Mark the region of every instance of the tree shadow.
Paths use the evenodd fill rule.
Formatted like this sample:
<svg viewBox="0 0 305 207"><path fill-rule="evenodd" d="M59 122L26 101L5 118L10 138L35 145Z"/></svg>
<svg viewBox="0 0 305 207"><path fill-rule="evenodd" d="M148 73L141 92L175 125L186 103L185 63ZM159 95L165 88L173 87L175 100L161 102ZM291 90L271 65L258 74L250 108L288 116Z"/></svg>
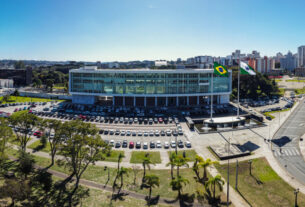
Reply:
<svg viewBox="0 0 305 207"><path fill-rule="evenodd" d="M150 198L150 201L148 196L146 196L145 199L147 202L147 204L148 206L153 205L157 205L159 201L160 197L160 195L158 195L154 197L153 197Z"/></svg>
<svg viewBox="0 0 305 207"><path fill-rule="evenodd" d="M111 200L118 201L116 200L124 201L125 200L124 196L128 196L128 193L122 192L114 194L111 196Z"/></svg>
<svg viewBox="0 0 305 207"><path fill-rule="evenodd" d="M41 144L39 144L39 145L34 148L33 148L32 152L34 153L40 151L45 148L45 145Z"/></svg>
<svg viewBox="0 0 305 207"><path fill-rule="evenodd" d="M179 202L180 206L183 206L187 207L189 206L193 206L193 204L195 200L195 194L191 194L185 193L186 194L181 194L180 199L179 197Z"/></svg>
<svg viewBox="0 0 305 207"><path fill-rule="evenodd" d="M260 185L264 184L261 180L257 178L252 174L251 173L251 177L255 180L258 185Z"/></svg>

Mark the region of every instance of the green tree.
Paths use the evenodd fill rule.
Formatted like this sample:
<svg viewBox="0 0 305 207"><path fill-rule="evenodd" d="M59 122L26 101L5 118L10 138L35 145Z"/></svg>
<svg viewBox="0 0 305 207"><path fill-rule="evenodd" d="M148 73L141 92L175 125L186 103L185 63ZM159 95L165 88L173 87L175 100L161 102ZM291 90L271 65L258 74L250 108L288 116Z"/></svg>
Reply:
<svg viewBox="0 0 305 207"><path fill-rule="evenodd" d="M28 153L24 151L20 150L19 152L18 161L18 170L23 176L24 174L24 180L27 180L27 176L34 171L34 166L35 162L33 156Z"/></svg>
<svg viewBox="0 0 305 207"><path fill-rule="evenodd" d="M14 207L16 202L21 201L23 201L27 199L31 193L31 187L29 183L29 181L24 181L14 178L12 179L5 179L4 185L0 187L0 196L5 198L6 197L7 197L11 198L11 202L10 207Z"/></svg>
<svg viewBox="0 0 305 207"><path fill-rule="evenodd" d="M62 135L66 142L62 144L60 148L60 152L64 159L62 163L63 163L70 169L71 173L69 177L66 181L71 179L75 176L76 179L74 187L69 197L69 201L70 207L72 204L72 197L76 192L78 188L81 177L86 170L90 164L95 164L95 162L104 159L103 152L103 148L105 148L106 144L101 138L98 133L96 126L89 123L84 123L79 120L72 120L74 121L64 122L62 129Z"/></svg>
<svg viewBox="0 0 305 207"><path fill-rule="evenodd" d="M143 182L146 175L146 166L150 171L150 164L154 164L153 165L155 164L151 161L149 153L146 153L142 161L143 171L144 169L143 174Z"/></svg>
<svg viewBox="0 0 305 207"><path fill-rule="evenodd" d="M190 160L186 157L181 156L183 155L178 155L175 159L175 164L177 168L177 177L181 176L180 175L180 167L189 167L188 163L186 163Z"/></svg>
<svg viewBox="0 0 305 207"><path fill-rule="evenodd" d="M53 89L54 83L54 79L47 79L46 82L46 89L52 91Z"/></svg>
<svg viewBox="0 0 305 207"><path fill-rule="evenodd" d="M20 96L19 91L16 89L12 95L15 96Z"/></svg>
<svg viewBox="0 0 305 207"><path fill-rule="evenodd" d="M15 70L16 69L21 69L25 68L25 65L23 61L18 61L14 63Z"/></svg>
<svg viewBox="0 0 305 207"><path fill-rule="evenodd" d="M216 188L217 186L220 191L224 190L223 189L224 181L222 179L220 175L216 175L215 177L211 177L205 184L206 189L212 191L213 193L213 198L215 201L216 197Z"/></svg>
<svg viewBox="0 0 305 207"><path fill-rule="evenodd" d="M10 120L10 123L17 129L15 132L17 141L19 142L19 147L20 145L21 150L25 151L26 149L27 144L30 139L30 137L29 133L36 130L38 127L41 119L36 116L36 115L29 113L27 112L29 111L22 111L14 113L13 113L9 120Z"/></svg>
<svg viewBox="0 0 305 207"><path fill-rule="evenodd" d="M204 181L208 180L207 173L207 167L211 165L219 163L220 162L215 161L211 161L211 159L205 159L207 160L202 160L200 163L200 165L203 169L203 176L202 180Z"/></svg>
<svg viewBox="0 0 305 207"><path fill-rule="evenodd" d="M199 181L201 180L199 171L200 167L200 163L204 161L204 160L201 156L197 155L196 155L194 163L192 169L195 173L198 181Z"/></svg>
<svg viewBox="0 0 305 207"><path fill-rule="evenodd" d="M189 180L185 178L181 177L183 176L179 176L177 177L172 180L171 179L170 185L172 188L172 190L177 191L178 191L178 198L182 197L181 196L181 194L183 186L189 183Z"/></svg>
<svg viewBox="0 0 305 207"><path fill-rule="evenodd" d="M63 129L62 128L62 122L58 120L52 119L44 119L41 125L41 130L45 131L44 132L44 135L47 137L50 147L51 164L49 167L53 166L55 161L55 157L59 149L62 142L62 135L61 133L65 130Z"/></svg>
<svg viewBox="0 0 305 207"><path fill-rule="evenodd" d="M160 183L160 180L158 176L151 174L150 175L146 175L144 181L145 179L145 184L149 186L149 193L148 200L150 203L152 191L152 188L157 187L159 187Z"/></svg>
<svg viewBox="0 0 305 207"><path fill-rule="evenodd" d="M175 162L176 155L173 151L172 153L170 153L169 159L170 161L165 165L167 166L171 166L171 179L174 179L173 170L174 172Z"/></svg>
<svg viewBox="0 0 305 207"><path fill-rule="evenodd" d="M117 168L118 172L120 168L120 163L121 163L123 158L125 157L124 154L125 153L120 153L118 157L118 164Z"/></svg>
<svg viewBox="0 0 305 207"><path fill-rule="evenodd" d="M8 140L13 138L13 132L11 128L9 127L8 126L9 124L8 120L1 117L0 118L0 174L3 169L4 171L4 168L2 166L6 159L5 148L6 150Z"/></svg>

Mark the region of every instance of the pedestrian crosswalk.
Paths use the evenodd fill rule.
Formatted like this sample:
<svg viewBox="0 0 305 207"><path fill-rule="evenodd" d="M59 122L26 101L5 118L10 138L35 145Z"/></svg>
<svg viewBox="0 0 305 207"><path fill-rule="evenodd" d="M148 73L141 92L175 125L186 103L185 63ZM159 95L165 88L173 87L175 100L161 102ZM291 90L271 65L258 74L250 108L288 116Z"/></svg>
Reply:
<svg viewBox="0 0 305 207"><path fill-rule="evenodd" d="M278 149L274 149L274 155L275 157L284 156L299 156L300 154L300 152L295 148L282 148L284 149L276 148Z"/></svg>

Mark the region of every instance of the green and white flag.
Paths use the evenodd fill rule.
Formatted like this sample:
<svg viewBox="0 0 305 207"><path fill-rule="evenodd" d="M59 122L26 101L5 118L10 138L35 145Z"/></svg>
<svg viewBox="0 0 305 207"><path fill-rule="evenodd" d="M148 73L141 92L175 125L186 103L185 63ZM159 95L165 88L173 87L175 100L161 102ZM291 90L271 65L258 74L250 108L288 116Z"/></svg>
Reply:
<svg viewBox="0 0 305 207"><path fill-rule="evenodd" d="M252 67L251 67L247 64L243 62L240 62L240 73L246 75L256 75L256 73Z"/></svg>

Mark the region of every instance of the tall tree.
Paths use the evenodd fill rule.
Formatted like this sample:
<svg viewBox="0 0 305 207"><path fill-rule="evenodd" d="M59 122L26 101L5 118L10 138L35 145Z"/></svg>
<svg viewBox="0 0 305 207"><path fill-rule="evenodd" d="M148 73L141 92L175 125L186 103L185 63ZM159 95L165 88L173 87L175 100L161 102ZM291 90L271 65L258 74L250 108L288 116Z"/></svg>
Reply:
<svg viewBox="0 0 305 207"><path fill-rule="evenodd" d="M182 197L181 196L181 194L183 186L189 183L189 180L185 178L184 178L181 176L174 178L170 183L171 186L173 190L178 191L178 198Z"/></svg>
<svg viewBox="0 0 305 207"><path fill-rule="evenodd" d="M5 151L7 143L9 139L13 138L13 132L11 128L7 126L9 125L9 124L8 120L1 117L0 118L0 173L4 168L2 166L3 163L6 159Z"/></svg>
<svg viewBox="0 0 305 207"><path fill-rule="evenodd" d="M173 170L174 172L175 163L175 159L177 155L175 154L177 153L171 152L169 158L170 161L165 165L167 166L171 166L171 177L172 181L174 179Z"/></svg>
<svg viewBox="0 0 305 207"><path fill-rule="evenodd" d="M30 113L27 112L29 111L22 111L14 113L13 113L9 120L10 120L10 123L14 126L16 130L15 129L16 138L19 143L20 147L22 151L25 151L26 149L27 144L30 139L30 137L29 133L36 130L38 127L41 119L39 118L35 115Z"/></svg>
<svg viewBox="0 0 305 207"><path fill-rule="evenodd" d="M143 171L144 169L143 174L143 180L142 178L143 182L146 175L146 166L150 171L150 164L154 164L153 165L155 164L151 161L149 153L146 153L142 161Z"/></svg>
<svg viewBox="0 0 305 207"><path fill-rule="evenodd" d="M224 182L221 177L220 175L216 175L215 177L211 177L205 184L206 189L210 188L209 189L213 192L213 198L215 201L216 195L216 185L221 192L223 189Z"/></svg>
<svg viewBox="0 0 305 207"><path fill-rule="evenodd" d="M195 173L198 181L199 181L201 180L199 172L200 167L200 163L204 161L204 160L201 156L197 155L196 155L194 163L192 169Z"/></svg>
<svg viewBox="0 0 305 207"><path fill-rule="evenodd" d="M64 157L65 165L70 169L71 173L69 179L75 176L76 179L74 188L71 193L69 197L69 201L70 207L72 204L72 198L78 188L81 177L86 170L90 164L95 164L95 162L104 159L103 152L103 148L105 148L106 144L101 138L98 134L98 130L95 125L88 123L84 123L79 120L75 120L64 123L62 129L63 129L62 134L66 142L61 145L60 152L63 157Z"/></svg>
<svg viewBox="0 0 305 207"><path fill-rule="evenodd" d="M181 176L180 175L180 167L189 167L188 163L189 159L186 157L181 156L183 155L178 155L175 159L175 164L177 168L177 177Z"/></svg>
<svg viewBox="0 0 305 207"><path fill-rule="evenodd" d="M216 161L211 161L211 159L207 159L202 161L201 160L200 165L203 169L203 176L202 180L205 182L207 179L208 181L207 172L207 167L214 164L219 163Z"/></svg>
<svg viewBox="0 0 305 207"><path fill-rule="evenodd" d="M62 122L58 120L52 119L44 119L41 125L41 130L44 131L44 135L47 137L50 147L51 164L49 167L53 166L55 161L55 157L60 146L62 142L62 137L61 133L65 130L63 129L62 128Z"/></svg>
<svg viewBox="0 0 305 207"><path fill-rule="evenodd" d="M145 178L145 184L149 186L149 194L148 198L149 202L150 203L152 191L153 186L154 187L159 187L160 183L160 180L158 176L151 174L150 175L146 175Z"/></svg>

